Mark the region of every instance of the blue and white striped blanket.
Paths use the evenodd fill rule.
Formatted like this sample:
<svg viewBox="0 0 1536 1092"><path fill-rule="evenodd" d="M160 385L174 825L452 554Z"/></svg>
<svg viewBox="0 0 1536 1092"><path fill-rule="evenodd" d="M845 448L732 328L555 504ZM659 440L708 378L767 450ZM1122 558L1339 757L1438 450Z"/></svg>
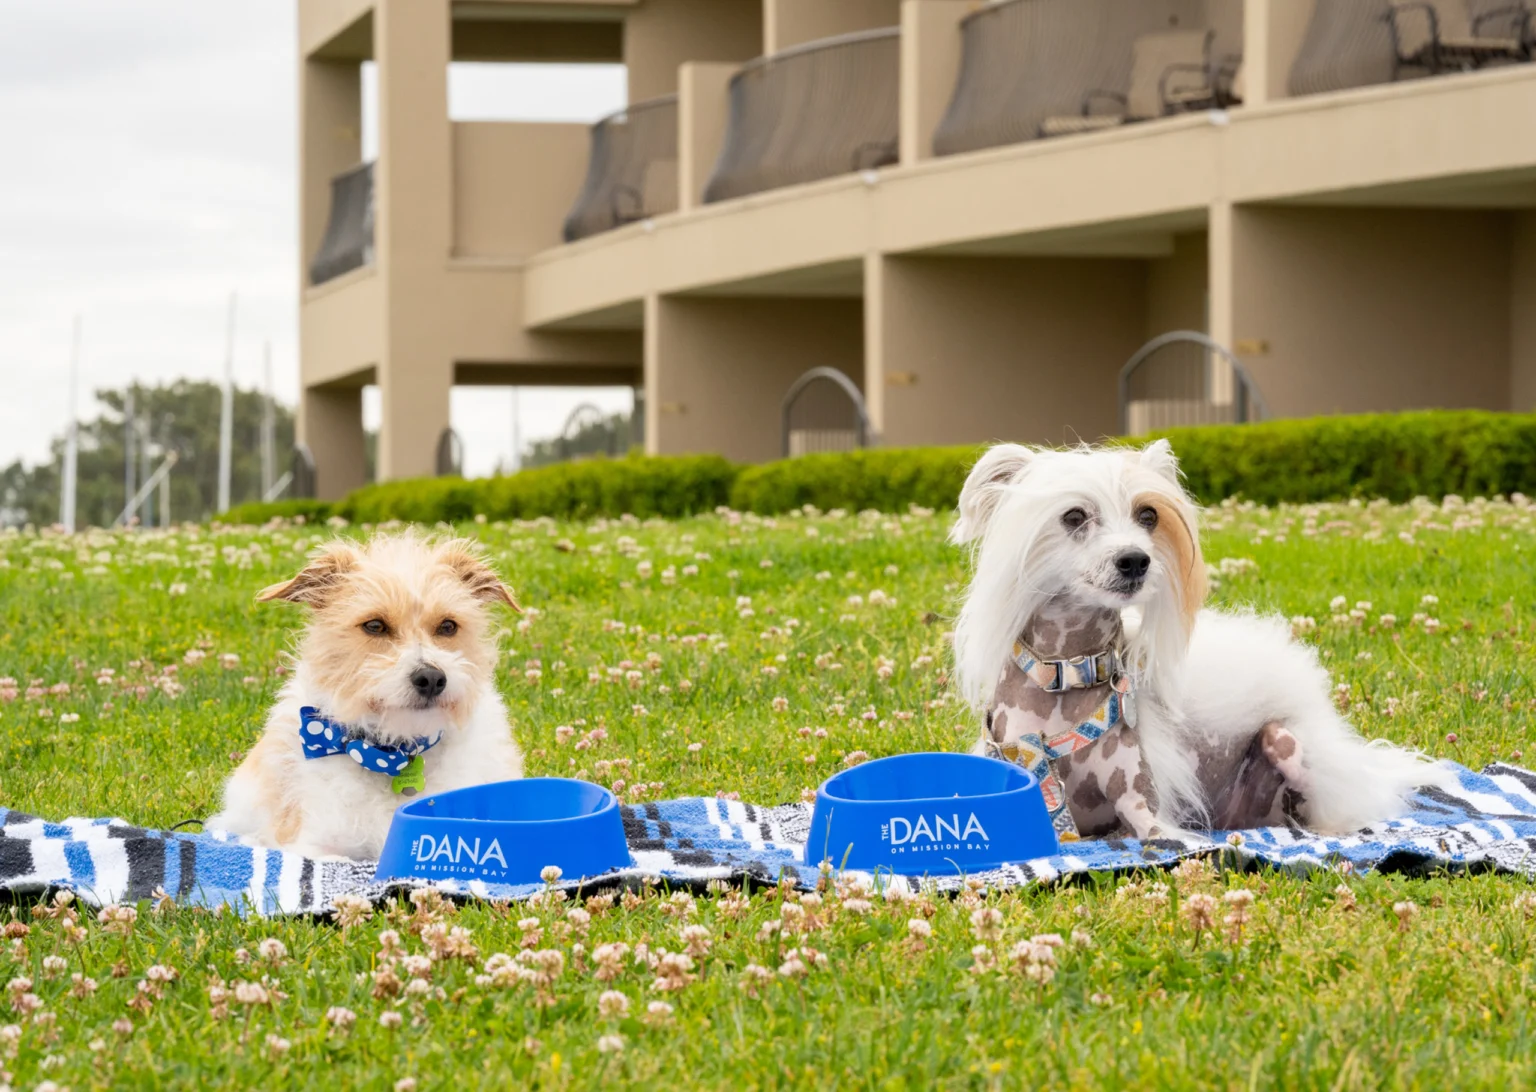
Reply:
<svg viewBox="0 0 1536 1092"><path fill-rule="evenodd" d="M357 894L376 901L411 884L374 881L372 862L326 861L252 847L218 834L192 835L142 829L116 819L70 819L54 823L0 807L0 890L29 895L67 887L93 905L169 896L187 905L218 906L264 915L325 913L340 894ZM1431 790L1419 793L1409 814L1347 837L1322 837L1279 827L1146 842L1111 839L1069 843L1063 855L1008 866L981 875L989 885L1005 887L1052 881L1066 874L1165 867L1185 857L1229 853L1244 861L1301 871L1318 867L1417 872L1478 867L1536 876L1536 772L1497 763L1479 773L1459 767L1460 788L1454 793ZM808 886L816 881L815 863L803 859L810 806L799 804L764 807L713 798L685 798L623 808L633 867L584 882L588 889L659 876L673 886L701 886L711 880L773 882L787 872ZM437 881L439 890L467 897L516 899L542 889L540 885L508 886ZM958 887L961 876L936 876L926 881L880 876L882 885L902 887L928 881L942 890Z"/></svg>

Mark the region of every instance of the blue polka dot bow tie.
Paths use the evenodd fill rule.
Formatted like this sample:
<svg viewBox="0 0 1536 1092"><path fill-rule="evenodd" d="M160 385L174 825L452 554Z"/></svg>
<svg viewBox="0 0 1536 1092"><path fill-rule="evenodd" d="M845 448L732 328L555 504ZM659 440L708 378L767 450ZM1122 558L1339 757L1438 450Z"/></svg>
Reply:
<svg viewBox="0 0 1536 1092"><path fill-rule="evenodd" d="M413 741L397 746L380 746L355 736L349 739L349 729L310 706L300 709L300 735L305 759L315 759L345 753L364 769L393 777L402 773L413 758L426 752L441 740L441 732L434 738L418 737Z"/></svg>

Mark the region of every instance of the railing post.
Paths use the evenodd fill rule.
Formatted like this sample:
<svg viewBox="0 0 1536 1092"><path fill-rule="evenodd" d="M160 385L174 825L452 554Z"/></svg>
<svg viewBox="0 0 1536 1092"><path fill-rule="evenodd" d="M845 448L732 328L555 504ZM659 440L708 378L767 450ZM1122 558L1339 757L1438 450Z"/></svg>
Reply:
<svg viewBox="0 0 1536 1092"><path fill-rule="evenodd" d="M729 115L729 80L740 66L732 63L686 62L679 67L678 100L679 210L686 211L702 204L702 193L718 158L724 141Z"/></svg>
<svg viewBox="0 0 1536 1092"><path fill-rule="evenodd" d="M978 6L970 0L901 0L901 47L899 155L902 166L933 157L932 137L953 95L960 70L962 51L960 24L964 16Z"/></svg>

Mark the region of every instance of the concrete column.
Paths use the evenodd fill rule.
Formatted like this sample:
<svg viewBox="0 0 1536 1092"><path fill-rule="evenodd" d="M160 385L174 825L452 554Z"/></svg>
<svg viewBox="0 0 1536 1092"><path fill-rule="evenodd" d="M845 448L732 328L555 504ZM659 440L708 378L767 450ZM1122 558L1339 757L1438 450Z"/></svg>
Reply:
<svg viewBox="0 0 1536 1092"><path fill-rule="evenodd" d="M314 387L304 390L300 401L297 425L300 439L308 446L316 464L316 490L319 500L337 500L366 483L366 450L362 414L362 387Z"/></svg>
<svg viewBox="0 0 1536 1092"><path fill-rule="evenodd" d="M378 374L382 406L377 469L381 480L433 474L438 437L449 422L449 395L453 380L453 359L436 318L441 309L452 238L452 139L446 91L451 26L448 0L380 0L375 15L375 55L378 69L379 155L376 171L375 231L378 267L384 282L386 328Z"/></svg>
<svg viewBox="0 0 1536 1092"><path fill-rule="evenodd" d="M932 157L932 137L951 100L960 71L962 46L960 24L964 16L977 6L971 0L902 0L901 13L900 162L907 165Z"/></svg>
<svg viewBox="0 0 1536 1092"><path fill-rule="evenodd" d="M810 41L857 31L899 25L901 0L763 0L763 27L764 53L770 54Z"/></svg>
<svg viewBox="0 0 1536 1092"><path fill-rule="evenodd" d="M1511 215L1515 225L1512 234L1510 310L1511 322L1511 410L1518 412L1536 412L1536 211L1525 210Z"/></svg>
<svg viewBox="0 0 1536 1092"><path fill-rule="evenodd" d="M300 285L309 286L308 266L319 248L330 213L331 178L361 162L361 106L360 65L354 62L334 62L306 58L300 63L299 74L300 180Z"/></svg>
<svg viewBox="0 0 1536 1092"><path fill-rule="evenodd" d="M886 259L876 251L865 255L863 266L863 320L864 342L863 391L871 429L883 445L885 441L886 367L885 277Z"/></svg>
<svg viewBox="0 0 1536 1092"><path fill-rule="evenodd" d="M861 384L863 372L863 313L858 299L715 298L659 296L647 301L645 343L647 450L655 455L713 451L742 462L766 461L782 456L781 403L791 384L808 369L819 366L837 367Z"/></svg>
<svg viewBox="0 0 1536 1092"><path fill-rule="evenodd" d="M1230 202L1222 200L1214 203L1209 210L1207 259L1209 304L1208 323L1205 332L1214 340L1229 348L1233 347L1237 336L1233 313L1233 280L1234 274L1233 225L1234 209Z"/></svg>
<svg viewBox="0 0 1536 1092"><path fill-rule="evenodd" d="M866 280L866 291L879 331L871 340L881 358L869 366L871 377L880 372L884 381L880 418L885 446L974 443L1003 440L1059 444L1116 434L1118 371L1143 342L1146 323L1147 272L1145 262L1132 259L886 257L878 276Z"/></svg>
<svg viewBox="0 0 1536 1092"><path fill-rule="evenodd" d="M1244 23L1244 96L1246 104L1254 106L1288 97L1287 85L1291 68L1300 49L1317 0L1245 0Z"/></svg>
<svg viewBox="0 0 1536 1092"><path fill-rule="evenodd" d="M625 11L624 58L627 70L629 102L637 102L678 91L679 67L689 61L742 63L762 53L763 0L647 0L643 5Z"/></svg>
<svg viewBox="0 0 1536 1092"><path fill-rule="evenodd" d="M729 117L729 80L740 66L732 63L687 62L679 67L679 209L685 211L702 204L702 194L723 146Z"/></svg>
<svg viewBox="0 0 1536 1092"><path fill-rule="evenodd" d="M1510 214L1486 210L1333 208L1237 206L1231 216L1232 310L1236 349L1275 416L1392 411L1419 408L1508 408L1511 399Z"/></svg>

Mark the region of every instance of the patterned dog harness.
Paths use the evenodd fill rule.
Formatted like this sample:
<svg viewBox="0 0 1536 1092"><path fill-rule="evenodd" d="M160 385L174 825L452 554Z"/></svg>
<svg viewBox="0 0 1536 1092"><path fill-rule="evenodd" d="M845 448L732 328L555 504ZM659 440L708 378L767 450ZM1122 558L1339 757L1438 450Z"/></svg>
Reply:
<svg viewBox="0 0 1536 1092"><path fill-rule="evenodd" d="M1013 742L991 745L998 756L1026 767L1039 781L1046 806L1059 836L1070 839L1078 834L1067 803L1065 787L1054 771L1053 761L1093 744L1120 722L1135 726L1134 696L1121 654L1113 649L1092 655L1053 660L1039 657L1021 642L1014 642L1012 660L1019 670L1049 694L1108 685L1111 691L1090 717L1065 732L1047 737L1038 732L1024 732Z"/></svg>
<svg viewBox="0 0 1536 1092"><path fill-rule="evenodd" d="M418 737L412 741L395 747L373 744L357 735L356 731L328 717L312 707L302 707L300 711L300 736L306 760L317 759L345 753L364 769L396 779L395 790L413 796L418 786L411 784L410 768L414 762L418 770L423 768L418 758L441 741L441 732L434 738Z"/></svg>

